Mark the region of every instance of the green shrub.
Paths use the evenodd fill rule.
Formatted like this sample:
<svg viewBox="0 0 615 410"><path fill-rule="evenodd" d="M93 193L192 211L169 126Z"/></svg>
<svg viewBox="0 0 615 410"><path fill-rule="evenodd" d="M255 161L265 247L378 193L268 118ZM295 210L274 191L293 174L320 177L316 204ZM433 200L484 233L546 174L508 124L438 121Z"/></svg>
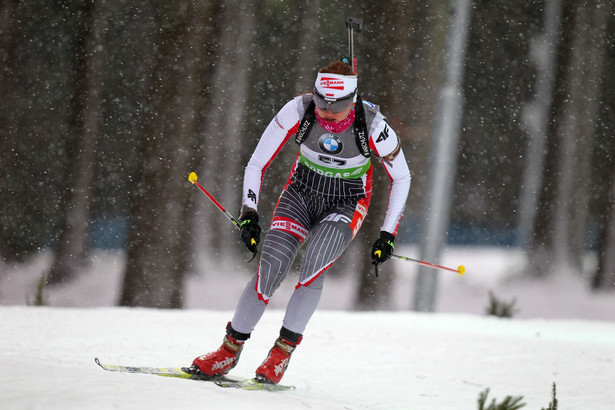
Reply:
<svg viewBox="0 0 615 410"><path fill-rule="evenodd" d="M38 282L33 302L27 297L27 305L32 306L46 306L47 304L45 293L45 286L47 283L47 277L43 271Z"/></svg>
<svg viewBox="0 0 615 410"><path fill-rule="evenodd" d="M556 396L556 385L557 384L553 383L552 388L552 400L549 404L549 406L545 409L546 408L541 408L541 410L557 410L558 402Z"/></svg>
<svg viewBox="0 0 615 410"><path fill-rule="evenodd" d="M509 302L505 302L495 296L495 295L491 290L489 293L489 303L485 310L485 314L505 318L512 318L514 314L515 314L519 311L515 306L516 302L516 298Z"/></svg>
<svg viewBox="0 0 615 410"><path fill-rule="evenodd" d="M498 404L494 398L486 408L487 399L489 392L489 387L479 394L478 405L478 410L516 410L527 405L521 402L524 396L506 396L502 402ZM552 389L552 399L547 408L541 408L541 410L557 410L558 402L556 396L556 384L553 382Z"/></svg>
<svg viewBox="0 0 615 410"><path fill-rule="evenodd" d="M506 396L502 402L498 404L494 398L491 403L488 407L485 407L487 401L487 397L489 393L489 388L480 393L478 401L478 410L516 410L527 405L524 403L520 403L524 396L518 396L514 397L510 396Z"/></svg>

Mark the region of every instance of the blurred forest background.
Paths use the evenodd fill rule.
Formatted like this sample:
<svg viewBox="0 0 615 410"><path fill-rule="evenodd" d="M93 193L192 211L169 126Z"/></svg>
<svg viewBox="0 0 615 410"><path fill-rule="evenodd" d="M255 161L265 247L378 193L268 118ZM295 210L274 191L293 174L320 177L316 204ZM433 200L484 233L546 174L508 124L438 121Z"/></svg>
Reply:
<svg viewBox="0 0 615 410"><path fill-rule="evenodd" d="M446 81L447 49L456 2L436 0L375 1L263 0L258 1L174 0L4 0L0 5L0 200L0 253L5 263L22 261L43 250L52 249L55 256L47 278L49 285L59 286L76 278L93 248L124 249L126 254L123 292L117 303L128 306L182 307L182 285L198 254L228 262L229 269L248 258L235 229L186 179L195 170L201 183L234 215L239 213L243 169L265 126L291 97L311 90L317 69L347 54L346 16L363 19L362 32L354 36L361 96L379 105L401 139L413 176L410 196L396 244L422 243L425 239L424 221L430 217L429 195L434 161L434 130L438 124L438 99ZM527 259L526 275L538 278L570 271L583 272L582 257L589 251L597 254L597 268L589 274L592 289L615 291L615 3L610 0L473 0L470 4L461 89L459 140L449 174L454 180L443 244L521 246ZM390 182L377 163L373 204L363 230L338 264L355 263L362 278L356 308L376 309L390 290L385 273L376 280L368 255L382 222ZM260 211L265 227L298 148L291 140L265 176Z"/></svg>

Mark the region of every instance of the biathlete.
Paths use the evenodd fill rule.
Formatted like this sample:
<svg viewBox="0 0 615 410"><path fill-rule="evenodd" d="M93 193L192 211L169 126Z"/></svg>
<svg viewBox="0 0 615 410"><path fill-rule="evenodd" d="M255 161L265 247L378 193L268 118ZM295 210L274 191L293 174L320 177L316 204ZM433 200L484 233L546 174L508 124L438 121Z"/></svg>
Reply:
<svg viewBox="0 0 615 410"><path fill-rule="evenodd" d="M243 291L219 350L194 358L193 369L208 375L222 375L228 373L237 363L244 345L262 316L270 299L286 276L300 248L305 242L306 248L301 263L298 283L288 303L279 336L264 362L256 369L256 381L277 384L282 379L292 353L302 340L304 331L318 304L322 291L326 271L345 250L360 228L368 211L372 187L372 155L382 163L391 181L388 205L379 237L374 244L370 255L375 266L391 258L394 241L410 188L411 177L399 139L389 123L376 106L359 98L356 78L350 65L336 61L318 71L313 92L295 97L280 110L264 131L245 169L242 200L241 238L251 252L255 252L261 233L257 211L261 186L265 171L281 149L292 136L300 146L287 183L280 196L263 244L257 271Z"/></svg>

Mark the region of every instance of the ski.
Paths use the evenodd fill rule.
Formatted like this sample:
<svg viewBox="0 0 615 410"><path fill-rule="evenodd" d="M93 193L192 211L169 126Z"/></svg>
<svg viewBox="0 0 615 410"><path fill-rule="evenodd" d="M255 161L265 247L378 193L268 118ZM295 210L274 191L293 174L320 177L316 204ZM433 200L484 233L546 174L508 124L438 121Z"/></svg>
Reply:
<svg viewBox="0 0 615 410"><path fill-rule="evenodd" d="M154 367L136 366L110 365L101 363L99 359L95 357L94 362L106 371L139 374L145 374L201 381L213 381L217 386L225 388L235 388L247 390L284 391L295 390L294 386L265 383L252 379L234 378L223 375L209 376L196 371L192 368L186 367Z"/></svg>
<svg viewBox="0 0 615 410"><path fill-rule="evenodd" d="M102 368L107 371L140 374L145 374L156 375L166 377L179 378L203 381L215 381L219 380L224 381L240 381L238 380L229 378L225 376L210 376L200 373L192 372L190 368L182 367L153 367L133 366L109 365L101 363L99 359L95 358L95 362Z"/></svg>
<svg viewBox="0 0 615 410"><path fill-rule="evenodd" d="M246 390L254 390L277 391L286 391L295 390L295 386L289 385L285 385L275 384L260 382L254 379L246 379L244 380L215 380L214 383L219 386L225 388L236 388Z"/></svg>

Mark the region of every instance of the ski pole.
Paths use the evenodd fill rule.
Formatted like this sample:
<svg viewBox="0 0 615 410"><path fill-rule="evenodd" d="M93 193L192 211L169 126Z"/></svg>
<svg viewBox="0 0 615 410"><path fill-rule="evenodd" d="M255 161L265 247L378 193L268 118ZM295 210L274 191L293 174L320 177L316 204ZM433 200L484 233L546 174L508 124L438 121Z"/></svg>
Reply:
<svg viewBox="0 0 615 410"><path fill-rule="evenodd" d="M451 268L440 265L435 264L404 256L397 255L393 254L391 257L396 259L418 263L420 265L436 269L441 269L450 271L458 273L459 277L465 274L465 269L464 265L461 265L456 269Z"/></svg>
<svg viewBox="0 0 615 410"><path fill-rule="evenodd" d="M198 175L194 172L189 173L189 181L197 186L201 189L220 211L226 216L228 220L232 222L237 229L241 230L241 223L230 214L209 192L200 185L197 181ZM256 240L253 238L250 239L251 245L256 245ZM257 251L253 251L253 256L249 263L256 257Z"/></svg>
<svg viewBox="0 0 615 410"><path fill-rule="evenodd" d="M188 178L191 183L194 184L200 188L214 204L233 224L237 229L241 229L240 222L235 219L208 191L201 186L197 181L198 176L195 172L191 172Z"/></svg>

